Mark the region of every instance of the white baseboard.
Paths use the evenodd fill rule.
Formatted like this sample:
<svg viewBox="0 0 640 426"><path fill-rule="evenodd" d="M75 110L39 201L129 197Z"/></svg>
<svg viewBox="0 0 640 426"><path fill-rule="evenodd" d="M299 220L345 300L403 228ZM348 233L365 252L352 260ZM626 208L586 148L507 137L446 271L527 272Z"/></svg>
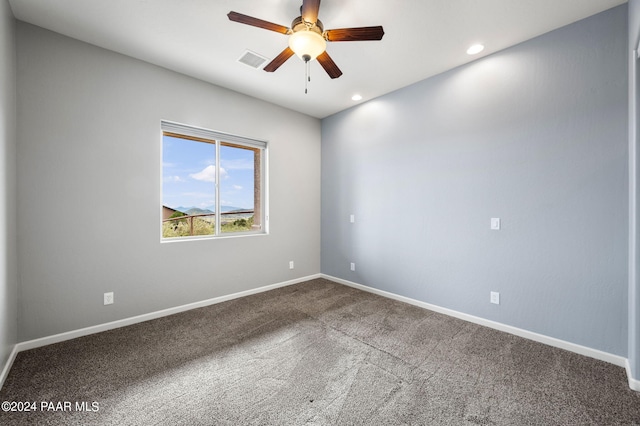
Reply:
<svg viewBox="0 0 640 426"><path fill-rule="evenodd" d="M69 340L158 318L247 296L319 278L324 278L334 282L423 308L518 336L600 360L625 368L627 372L630 388L636 391L640 391L640 380L632 379L629 363L626 358L529 331L427 303L346 280L324 274L315 274L296 279L269 285L257 288L149 313L75 330L70 331L19 343L14 346L0 376L0 389L1 389L15 359L19 352Z"/></svg>
<svg viewBox="0 0 640 426"><path fill-rule="evenodd" d="M634 379L632 375L631 368L628 360L627 358L625 365L626 370L629 383L629 386L632 390L640 392L640 380Z"/></svg>
<svg viewBox="0 0 640 426"><path fill-rule="evenodd" d="M15 359L18 352L18 350L17 345L13 345L13 347L5 364L5 365L0 374L0 389L1 389L4 383L5 379L6 379Z"/></svg>
<svg viewBox="0 0 640 426"><path fill-rule="evenodd" d="M605 352L540 334L460 312L385 291L324 274L320 274L324 278L345 285L392 299L457 318L470 322L508 333L555 347L600 360L625 368L629 371L627 358ZM629 375L630 385L632 380ZM637 386L640 381L635 381Z"/></svg>
<svg viewBox="0 0 640 426"><path fill-rule="evenodd" d="M75 330L23 342L16 344L17 352L36 348L80 337L126 326L174 314L243 297L315 279L320 277L320 273L295 279L240 292L183 305L123 319Z"/></svg>

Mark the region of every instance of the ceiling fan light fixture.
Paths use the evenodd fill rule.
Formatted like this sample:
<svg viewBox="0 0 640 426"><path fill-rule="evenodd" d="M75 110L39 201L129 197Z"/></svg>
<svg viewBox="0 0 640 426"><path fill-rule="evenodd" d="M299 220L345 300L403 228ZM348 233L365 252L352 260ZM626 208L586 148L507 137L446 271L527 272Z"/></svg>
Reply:
<svg viewBox="0 0 640 426"><path fill-rule="evenodd" d="M315 59L326 50L326 41L321 35L311 30L304 30L298 31L290 35L289 40L289 47L299 58L306 62Z"/></svg>
<svg viewBox="0 0 640 426"><path fill-rule="evenodd" d="M302 5L300 9L300 15L293 20L290 27L287 27L237 12L232 11L227 14L228 20L290 36L288 46L262 69L266 72L274 72L291 57L295 54L305 63L306 73L305 85L310 80L309 73L309 61L316 59L331 79L339 78L343 73L326 51L326 42L365 41L381 40L384 34L383 26L355 27L324 30L324 25L318 17L321 0L302 0Z"/></svg>

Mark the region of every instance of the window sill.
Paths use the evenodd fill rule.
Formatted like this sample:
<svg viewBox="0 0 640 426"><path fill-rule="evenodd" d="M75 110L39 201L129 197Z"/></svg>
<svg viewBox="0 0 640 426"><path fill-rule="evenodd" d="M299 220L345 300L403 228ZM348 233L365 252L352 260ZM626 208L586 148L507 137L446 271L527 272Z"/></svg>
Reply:
<svg viewBox="0 0 640 426"><path fill-rule="evenodd" d="M184 242L190 241L213 240L221 240L241 238L263 236L267 236L270 234L267 232L247 232L245 233L234 233L218 235L189 236L187 237L165 238L161 238L160 242L163 244L165 243Z"/></svg>

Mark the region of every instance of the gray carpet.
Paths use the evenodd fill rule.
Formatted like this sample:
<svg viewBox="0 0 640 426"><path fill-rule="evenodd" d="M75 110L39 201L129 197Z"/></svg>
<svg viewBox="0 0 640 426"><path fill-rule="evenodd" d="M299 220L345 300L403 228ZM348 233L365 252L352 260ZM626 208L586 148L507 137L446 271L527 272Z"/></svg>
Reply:
<svg viewBox="0 0 640 426"><path fill-rule="evenodd" d="M19 353L0 395L0 401L33 401L38 406L35 412L0 412L0 425L174 425L577 425L640 425L640 394L629 390L624 369L619 367L320 279L90 336Z"/></svg>

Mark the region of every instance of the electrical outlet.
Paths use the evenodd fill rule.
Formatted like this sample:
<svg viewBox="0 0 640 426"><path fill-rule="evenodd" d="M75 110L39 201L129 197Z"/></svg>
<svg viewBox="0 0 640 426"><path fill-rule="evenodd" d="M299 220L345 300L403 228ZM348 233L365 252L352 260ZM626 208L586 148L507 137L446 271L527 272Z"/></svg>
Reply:
<svg viewBox="0 0 640 426"><path fill-rule="evenodd" d="M289 264L289 269L294 269L294 261L290 261Z"/></svg>
<svg viewBox="0 0 640 426"><path fill-rule="evenodd" d="M351 271L355 271L355 263L351 262L350 265L350 269Z"/></svg>
<svg viewBox="0 0 640 426"><path fill-rule="evenodd" d="M104 293L104 305L109 305L114 303L114 293L112 292L106 292L108 293Z"/></svg>
<svg viewBox="0 0 640 426"><path fill-rule="evenodd" d="M493 304L500 304L500 297L499 292L490 292L490 302Z"/></svg>
<svg viewBox="0 0 640 426"><path fill-rule="evenodd" d="M355 216L356 215L352 214L350 216L350 223L355 223Z"/></svg>

